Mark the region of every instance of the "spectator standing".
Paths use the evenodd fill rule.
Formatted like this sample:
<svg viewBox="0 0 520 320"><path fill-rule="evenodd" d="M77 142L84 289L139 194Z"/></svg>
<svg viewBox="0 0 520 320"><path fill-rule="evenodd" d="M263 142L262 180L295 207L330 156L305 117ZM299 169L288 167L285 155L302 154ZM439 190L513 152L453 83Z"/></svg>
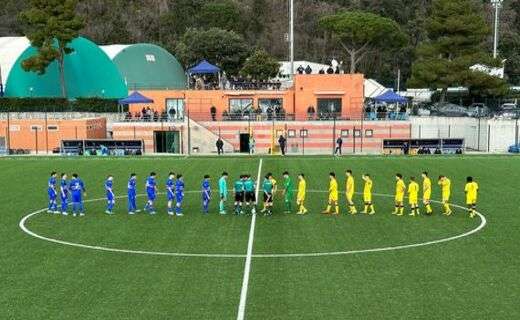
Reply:
<svg viewBox="0 0 520 320"><path fill-rule="evenodd" d="M216 144L218 155L220 155L224 153L224 152L223 148L224 144L223 140L219 137L217 141L216 140Z"/></svg>
<svg viewBox="0 0 520 320"><path fill-rule="evenodd" d="M286 138L282 135L281 134L278 140L279 146L283 157L284 155L285 157L286 140Z"/></svg>
<svg viewBox="0 0 520 320"><path fill-rule="evenodd" d="M339 136L336 141L336 147L334 153L334 155L338 155L341 156L342 154L342 147L343 141L341 137L342 136Z"/></svg>

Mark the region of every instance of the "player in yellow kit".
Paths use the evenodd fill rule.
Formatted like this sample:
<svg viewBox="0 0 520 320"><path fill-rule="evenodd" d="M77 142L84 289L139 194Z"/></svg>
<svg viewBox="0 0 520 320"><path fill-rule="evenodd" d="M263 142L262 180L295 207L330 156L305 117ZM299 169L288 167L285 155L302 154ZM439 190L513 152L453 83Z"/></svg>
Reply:
<svg viewBox="0 0 520 320"><path fill-rule="evenodd" d="M471 218L474 218L476 214L476 206L479 186L478 186L477 182L474 181L473 177L469 176L466 180L465 190L466 198L466 202L468 209Z"/></svg>
<svg viewBox="0 0 520 320"><path fill-rule="evenodd" d="M439 179L438 183L441 188L442 199L442 203L444 208L444 210L443 214L447 216L451 215L452 211L450 207L449 202L451 194L451 181L446 176L442 175L439 178Z"/></svg>
<svg viewBox="0 0 520 320"><path fill-rule="evenodd" d="M297 204L299 208L299 210L296 214L302 215L307 213L307 210L304 205L306 194L306 182L305 177L303 173L300 173L298 176Z"/></svg>
<svg viewBox="0 0 520 320"><path fill-rule="evenodd" d="M431 201L431 180L428 176L428 174L425 170L422 174L423 181L422 185L423 191L423 203L425 207L427 215L431 215L432 214Z"/></svg>
<svg viewBox="0 0 520 320"><path fill-rule="evenodd" d="M369 174L365 174L361 177L364 181L363 197L364 203L364 210L362 213L371 215L375 214L375 211L374 206L372 202L372 191L373 183L371 179Z"/></svg>
<svg viewBox="0 0 520 320"><path fill-rule="evenodd" d="M354 194L355 190L355 183L353 175L351 170L350 169L346 171L346 192L347 204L349 207L349 211L351 215L357 214L357 210L354 204L353 199Z"/></svg>
<svg viewBox="0 0 520 320"><path fill-rule="evenodd" d="M321 213L326 214L330 214L332 206L334 206L335 210L336 211L332 214L338 215L339 213L338 198L338 185L335 174L334 172L330 172L329 175L330 182L329 183L329 191L328 204L326 209Z"/></svg>
<svg viewBox="0 0 520 320"><path fill-rule="evenodd" d="M406 190L406 186L404 182L400 173L397 173L396 176L395 198L395 208L393 213L392 214L400 216L402 216L404 212L404 197Z"/></svg>
<svg viewBox="0 0 520 320"><path fill-rule="evenodd" d="M419 215L418 195L419 193L419 184L415 181L415 177L410 177L410 182L408 186L408 195L409 203L411 210L410 216L414 216Z"/></svg>

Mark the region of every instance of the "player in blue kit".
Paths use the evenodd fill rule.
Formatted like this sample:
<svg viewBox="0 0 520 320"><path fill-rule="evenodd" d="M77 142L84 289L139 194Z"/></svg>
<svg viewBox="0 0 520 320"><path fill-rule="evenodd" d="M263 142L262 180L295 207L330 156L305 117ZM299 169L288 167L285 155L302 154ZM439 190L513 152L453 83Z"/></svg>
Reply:
<svg viewBox="0 0 520 320"><path fill-rule="evenodd" d="M68 196L69 190L68 188L67 175L64 173L61 174L60 189L61 209L61 214L65 216L69 214L67 212L68 208Z"/></svg>
<svg viewBox="0 0 520 320"><path fill-rule="evenodd" d="M50 213L58 214L59 212L57 209L57 192L56 188L57 182L57 174L54 170L53 173L52 171L48 180L48 193L49 203L47 212Z"/></svg>
<svg viewBox="0 0 520 320"><path fill-rule="evenodd" d="M182 204L184 197L184 186L183 176L180 174L178 174L175 186L176 207L175 209L176 213L176 216L183 216L182 209Z"/></svg>
<svg viewBox="0 0 520 320"><path fill-rule="evenodd" d="M148 200L145 206L144 211L147 211L150 215L156 214L156 212L154 206L154 202L156 198L157 187L156 182L156 174L155 172L151 172L149 176L146 180L146 188L147 196Z"/></svg>
<svg viewBox="0 0 520 320"><path fill-rule="evenodd" d="M175 173L171 172L170 172L168 176L168 178L166 182L166 187L167 207L167 214L173 216L174 214L173 203L175 196L174 197L175 185Z"/></svg>
<svg viewBox="0 0 520 320"><path fill-rule="evenodd" d="M78 214L80 216L84 216L83 194L86 196L86 190L83 181L79 178L78 174L74 173L71 180L69 184L69 188L71 192L72 200L72 211L74 218Z"/></svg>
<svg viewBox="0 0 520 320"><path fill-rule="evenodd" d="M128 214L132 215L138 212L140 212L141 211L137 209L136 200L136 182L137 178L135 173L132 173L129 178L127 186L128 206Z"/></svg>
<svg viewBox="0 0 520 320"><path fill-rule="evenodd" d="M115 205L115 196L113 190L113 177L112 175L108 175L104 185L106 193L107 201L107 208L105 212L105 213L110 215L113 214L113 209Z"/></svg>
<svg viewBox="0 0 520 320"><path fill-rule="evenodd" d="M204 214L208 214L208 209L211 198L211 194L210 177L209 175L205 175L203 181L202 180L201 193L202 198L203 212Z"/></svg>

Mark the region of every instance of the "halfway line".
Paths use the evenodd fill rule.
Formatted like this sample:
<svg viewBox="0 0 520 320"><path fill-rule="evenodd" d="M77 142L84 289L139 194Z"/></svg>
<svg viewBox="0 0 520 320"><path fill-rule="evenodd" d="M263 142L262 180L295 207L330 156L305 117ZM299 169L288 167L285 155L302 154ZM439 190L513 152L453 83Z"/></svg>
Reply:
<svg viewBox="0 0 520 320"><path fill-rule="evenodd" d="M256 213L252 215L249 236L248 245L245 264L244 273L241 292L239 305L238 310L237 320L245 320L245 312L249 279L253 249L254 236L256 217ZM263 159L261 158L259 163L255 194L257 204L259 200L259 192L261 175Z"/></svg>

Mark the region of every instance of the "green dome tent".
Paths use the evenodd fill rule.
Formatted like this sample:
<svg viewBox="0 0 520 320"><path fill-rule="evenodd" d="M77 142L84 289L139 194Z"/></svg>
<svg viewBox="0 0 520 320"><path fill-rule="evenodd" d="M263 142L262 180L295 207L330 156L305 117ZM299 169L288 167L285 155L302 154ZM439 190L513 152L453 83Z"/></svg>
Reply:
<svg viewBox="0 0 520 320"><path fill-rule="evenodd" d="M141 43L130 45L110 45L101 47L112 60L118 68L125 81L129 90L160 89L186 89L186 76L183 68L176 58L166 50L154 44Z"/></svg>
<svg viewBox="0 0 520 320"><path fill-rule="evenodd" d="M65 57L65 79L69 98L78 98L95 97L115 99L126 97L128 90L120 73L117 68L107 55L94 43L84 38L80 37L72 41L70 45L75 51ZM23 37L0 38L0 61L1 73L5 88L5 97L61 97L61 89L57 62L53 62L47 69L46 73L41 75L23 70L20 62L36 53L36 49L30 46L29 41Z"/></svg>

